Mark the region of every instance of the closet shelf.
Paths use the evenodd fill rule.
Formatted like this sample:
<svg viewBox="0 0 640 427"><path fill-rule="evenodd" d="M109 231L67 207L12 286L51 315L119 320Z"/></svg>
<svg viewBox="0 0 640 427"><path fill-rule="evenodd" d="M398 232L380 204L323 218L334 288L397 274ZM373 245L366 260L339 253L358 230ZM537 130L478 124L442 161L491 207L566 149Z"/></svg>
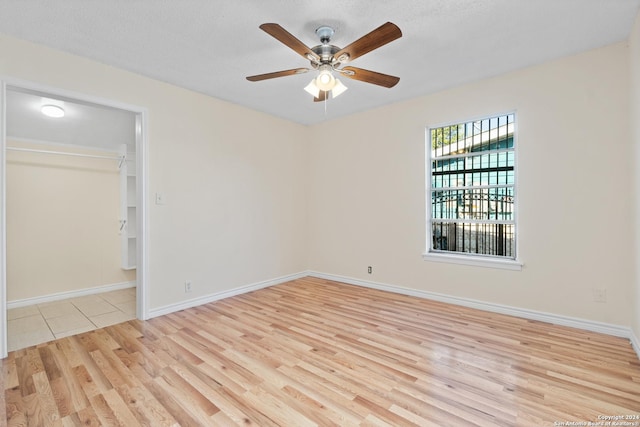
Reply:
<svg viewBox="0 0 640 427"><path fill-rule="evenodd" d="M124 160L121 164L120 172L121 192L121 216L125 219L127 226L126 232L122 233L121 246L121 268L124 270L131 270L136 269L137 235L136 219L137 201L137 181L135 163L136 158L134 153L127 152L127 146L123 145L120 152Z"/></svg>

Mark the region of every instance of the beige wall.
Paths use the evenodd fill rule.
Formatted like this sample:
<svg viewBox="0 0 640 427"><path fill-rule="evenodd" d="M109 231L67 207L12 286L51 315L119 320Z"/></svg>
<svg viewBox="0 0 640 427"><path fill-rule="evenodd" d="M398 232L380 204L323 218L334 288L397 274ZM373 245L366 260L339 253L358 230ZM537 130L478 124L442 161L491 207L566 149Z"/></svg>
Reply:
<svg viewBox="0 0 640 427"><path fill-rule="evenodd" d="M308 128L87 60L10 38L0 36L0 74L149 108L149 277L151 309L308 269L545 312L628 326L632 323L634 270L634 160L631 151L629 113L629 55L627 45L623 43ZM425 244L424 127L513 110L518 111L519 247L523 270L517 272L422 261ZM593 303L592 288L607 288L608 303ZM167 205L154 205L154 192L164 192ZM183 294L183 281L193 281L193 293ZM326 127L341 138L322 138ZM366 274L368 264L374 267L374 275Z"/></svg>
<svg viewBox="0 0 640 427"><path fill-rule="evenodd" d="M71 55L0 35L0 75L148 108L149 176L149 230L149 300L151 309L302 271L306 268L306 187L302 177L306 168L306 128L238 106ZM155 192L165 193L166 205L156 205L153 201ZM192 281L192 293L184 294L184 280Z"/></svg>
<svg viewBox="0 0 640 427"><path fill-rule="evenodd" d="M636 228L636 250L633 261L636 268L634 305L635 303L635 315L632 325L636 338L640 341L640 262L637 261L640 254L640 197L638 196L640 191L640 85L640 12L636 19L634 27L630 37L629 49L630 53L631 99L631 116L632 139L635 149L635 181L636 185L634 191L636 198L635 222Z"/></svg>
<svg viewBox="0 0 640 427"><path fill-rule="evenodd" d="M62 156L25 152L7 151L6 187L7 277L7 301L13 301L131 281L135 280L135 272L121 270L121 244L119 231L120 179L116 161L112 160ZM51 150L98 155L115 155L107 153L36 144L30 144L8 141L8 146L33 149Z"/></svg>
<svg viewBox="0 0 640 427"><path fill-rule="evenodd" d="M309 200L309 266L312 270L482 301L627 326L631 323L634 269L633 164L629 135L628 90L628 48L622 43L460 87L323 124L312 129ZM425 249L425 127L478 118L514 110L517 114L518 242L523 271L509 271L424 261L421 257ZM607 288L607 303L594 303L592 288ZM328 131L341 138L322 138ZM366 274L368 265L373 266L373 275Z"/></svg>

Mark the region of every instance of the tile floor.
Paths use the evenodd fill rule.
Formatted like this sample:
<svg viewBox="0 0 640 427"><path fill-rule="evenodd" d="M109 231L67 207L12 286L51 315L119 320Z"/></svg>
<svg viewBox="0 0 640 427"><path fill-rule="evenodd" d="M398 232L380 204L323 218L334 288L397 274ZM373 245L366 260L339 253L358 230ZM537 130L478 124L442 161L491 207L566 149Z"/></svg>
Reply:
<svg viewBox="0 0 640 427"><path fill-rule="evenodd" d="M89 331L130 320L136 318L136 288L128 288L109 292L13 309L7 310L8 324L8 350L13 351L59 338Z"/></svg>

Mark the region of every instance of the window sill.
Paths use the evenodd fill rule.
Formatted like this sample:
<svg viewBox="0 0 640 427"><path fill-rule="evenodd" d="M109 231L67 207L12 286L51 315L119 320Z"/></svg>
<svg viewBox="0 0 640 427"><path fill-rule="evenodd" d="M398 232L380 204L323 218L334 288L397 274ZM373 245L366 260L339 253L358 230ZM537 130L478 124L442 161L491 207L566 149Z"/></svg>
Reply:
<svg viewBox="0 0 640 427"><path fill-rule="evenodd" d="M482 267L491 268L511 270L518 271L522 270L523 264L517 260L489 258L477 256L447 254L443 253L432 253L424 253L422 258L426 261L440 262Z"/></svg>

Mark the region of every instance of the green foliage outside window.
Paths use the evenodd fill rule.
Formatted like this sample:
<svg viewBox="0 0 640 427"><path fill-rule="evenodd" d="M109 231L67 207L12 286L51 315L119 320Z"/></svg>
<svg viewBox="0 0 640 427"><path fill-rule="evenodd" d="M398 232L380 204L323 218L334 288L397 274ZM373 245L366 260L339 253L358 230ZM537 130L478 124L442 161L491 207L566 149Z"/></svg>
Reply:
<svg viewBox="0 0 640 427"><path fill-rule="evenodd" d="M432 149L439 148L451 144L451 143L465 138L465 128L464 124L458 124L437 128L431 130L431 141Z"/></svg>

